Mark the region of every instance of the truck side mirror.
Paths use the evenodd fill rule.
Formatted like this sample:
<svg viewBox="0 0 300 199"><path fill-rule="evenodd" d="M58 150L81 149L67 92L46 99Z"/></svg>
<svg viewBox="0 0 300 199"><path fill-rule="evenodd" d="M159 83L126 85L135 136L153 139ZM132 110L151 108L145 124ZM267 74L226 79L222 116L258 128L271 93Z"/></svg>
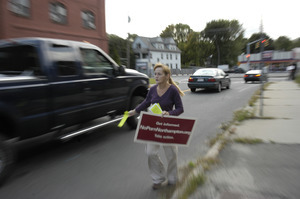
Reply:
<svg viewBox="0 0 300 199"><path fill-rule="evenodd" d="M117 68L119 68L118 75L124 75L125 73L125 68L127 68L123 65L121 65Z"/></svg>

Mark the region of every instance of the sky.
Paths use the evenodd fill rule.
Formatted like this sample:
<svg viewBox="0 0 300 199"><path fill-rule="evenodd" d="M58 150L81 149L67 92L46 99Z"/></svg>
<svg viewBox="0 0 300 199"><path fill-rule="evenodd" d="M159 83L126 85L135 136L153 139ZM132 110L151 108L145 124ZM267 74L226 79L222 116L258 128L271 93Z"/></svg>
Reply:
<svg viewBox="0 0 300 199"><path fill-rule="evenodd" d="M230 20L238 20L245 31L244 35L247 39L254 33L260 33L261 21L263 25L263 32L274 40L281 36L286 36L292 40L300 37L300 14L299 10L300 0L252 0L250 1L232 0L146 0L105 0L106 24L106 32L109 34L114 34L125 39L129 33L145 37L158 37L166 27L172 24L176 25L180 23L189 25L192 30L199 32L203 30L208 22L221 19ZM131 21L128 24L128 16L130 16Z"/></svg>

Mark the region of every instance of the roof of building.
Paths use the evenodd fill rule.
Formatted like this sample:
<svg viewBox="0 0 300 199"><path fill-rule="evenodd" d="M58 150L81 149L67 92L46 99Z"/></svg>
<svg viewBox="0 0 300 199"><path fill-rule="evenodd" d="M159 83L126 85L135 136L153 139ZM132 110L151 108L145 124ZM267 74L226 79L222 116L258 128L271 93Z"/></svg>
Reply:
<svg viewBox="0 0 300 199"><path fill-rule="evenodd" d="M140 51L144 52L153 51L170 52L174 52L179 53L181 52L173 38L169 37L170 38L154 37L155 38L142 37L138 36L135 40L134 43L139 41L143 43L145 47L140 49L133 47L133 50L141 52ZM156 45L158 44L162 44L163 46L163 48L158 48ZM169 47L173 47L175 49L173 49Z"/></svg>

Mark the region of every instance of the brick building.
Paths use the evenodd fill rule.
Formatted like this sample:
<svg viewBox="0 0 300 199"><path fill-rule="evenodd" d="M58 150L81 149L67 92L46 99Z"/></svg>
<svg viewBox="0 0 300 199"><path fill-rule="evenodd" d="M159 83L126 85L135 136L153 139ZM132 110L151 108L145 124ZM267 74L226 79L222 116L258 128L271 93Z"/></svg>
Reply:
<svg viewBox="0 0 300 199"><path fill-rule="evenodd" d="M20 37L44 37L75 40L78 41L87 41L98 46L108 53L108 40L106 35L105 20L105 0L0 0L0 39L4 39Z"/></svg>

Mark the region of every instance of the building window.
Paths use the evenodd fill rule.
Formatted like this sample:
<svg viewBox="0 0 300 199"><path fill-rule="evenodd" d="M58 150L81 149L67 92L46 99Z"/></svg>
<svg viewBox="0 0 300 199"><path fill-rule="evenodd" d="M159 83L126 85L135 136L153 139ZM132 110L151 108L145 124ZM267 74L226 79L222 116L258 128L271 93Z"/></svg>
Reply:
<svg viewBox="0 0 300 199"><path fill-rule="evenodd" d="M172 61L172 54L170 54L170 58Z"/></svg>
<svg viewBox="0 0 300 199"><path fill-rule="evenodd" d="M159 58L157 58L157 62L160 62Z"/></svg>
<svg viewBox="0 0 300 199"><path fill-rule="evenodd" d="M138 59L140 59L140 54L135 54L135 58Z"/></svg>
<svg viewBox="0 0 300 199"><path fill-rule="evenodd" d="M95 18L94 14L90 11L82 11L81 14L83 25L84 28L91 29L96 29L95 22Z"/></svg>
<svg viewBox="0 0 300 199"><path fill-rule="evenodd" d="M176 57L176 61L177 59L177 54L175 55Z"/></svg>
<svg viewBox="0 0 300 199"><path fill-rule="evenodd" d="M162 44L157 44L155 45L157 49L164 49L164 45Z"/></svg>
<svg viewBox="0 0 300 199"><path fill-rule="evenodd" d="M161 53L161 59L163 59L163 53Z"/></svg>
<svg viewBox="0 0 300 199"><path fill-rule="evenodd" d="M51 20L56 23L62 24L66 24L67 22L67 12L66 7L62 4L58 2L54 2L56 3L50 3L49 13L50 17Z"/></svg>
<svg viewBox="0 0 300 199"><path fill-rule="evenodd" d="M8 5L8 9L14 13L21 16L29 17L30 15L29 10L30 12L30 1L28 0L10 0Z"/></svg>
<svg viewBox="0 0 300 199"><path fill-rule="evenodd" d="M141 49L141 44L139 42L137 45L137 49Z"/></svg>
<svg viewBox="0 0 300 199"><path fill-rule="evenodd" d="M150 53L150 59L152 59L152 53Z"/></svg>
<svg viewBox="0 0 300 199"><path fill-rule="evenodd" d="M169 58L167 53L166 55L166 59L168 59Z"/></svg>

